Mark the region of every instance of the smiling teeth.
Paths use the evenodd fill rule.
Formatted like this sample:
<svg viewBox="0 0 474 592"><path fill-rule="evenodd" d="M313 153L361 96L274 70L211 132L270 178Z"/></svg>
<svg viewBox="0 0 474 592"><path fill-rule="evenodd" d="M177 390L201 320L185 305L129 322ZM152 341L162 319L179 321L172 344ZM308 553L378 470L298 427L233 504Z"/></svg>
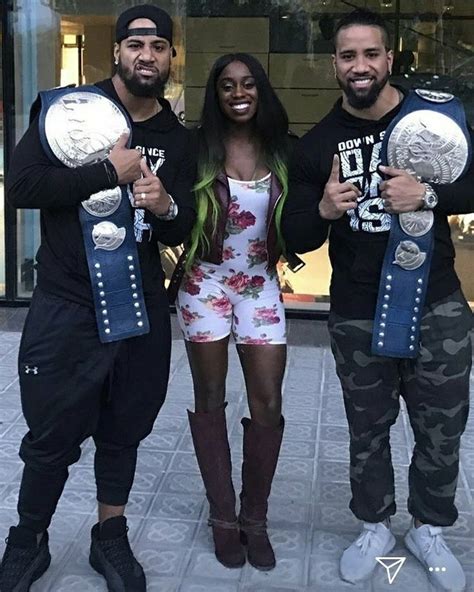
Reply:
<svg viewBox="0 0 474 592"><path fill-rule="evenodd" d="M245 103L243 104L233 105L233 109L239 110L243 110L249 107L249 103Z"/></svg>

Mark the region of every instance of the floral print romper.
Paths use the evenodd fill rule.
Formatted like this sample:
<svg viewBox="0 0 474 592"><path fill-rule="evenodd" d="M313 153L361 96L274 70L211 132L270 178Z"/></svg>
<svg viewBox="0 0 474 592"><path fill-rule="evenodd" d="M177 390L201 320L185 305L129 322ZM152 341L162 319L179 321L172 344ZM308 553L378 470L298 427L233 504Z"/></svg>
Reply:
<svg viewBox="0 0 474 592"><path fill-rule="evenodd" d="M177 310L178 320L186 340L193 342L217 341L232 333L237 344L286 344L286 332L284 308L276 269L267 271L266 222L270 193L271 173L261 180L253 181L241 181L228 178L231 199L224 237L223 262L219 265L197 260L183 280L177 298Z"/></svg>

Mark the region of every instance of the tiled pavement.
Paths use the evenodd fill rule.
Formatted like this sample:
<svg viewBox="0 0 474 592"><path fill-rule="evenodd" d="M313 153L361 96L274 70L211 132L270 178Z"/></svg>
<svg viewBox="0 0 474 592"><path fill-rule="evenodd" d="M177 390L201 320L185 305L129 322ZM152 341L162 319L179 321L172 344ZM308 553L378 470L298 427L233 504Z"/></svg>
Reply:
<svg viewBox="0 0 474 592"><path fill-rule="evenodd" d="M177 334L173 342L172 371L168 397L152 432L140 450L137 475L128 511L132 544L147 573L149 592L279 592L302 591L429 592L431 588L423 570L404 548L401 536L410 524L406 508L407 474L412 438L405 410L401 412L392 434L399 511L392 521L398 545L390 555L409 557L391 586L384 570L379 566L372 582L357 586L343 583L338 576L338 557L358 532L360 526L347 508L349 499L347 432L341 397L323 322L297 321L290 325L290 343L289 358L284 391L284 409L287 425L279 464L270 501L269 524L278 562L276 570L261 573L247 565L242 570L228 570L215 561L206 524L207 506L190 439L185 410L192 405L191 378L182 341ZM85 442L82 459L73 468L50 531L53 560L50 570L31 589L35 592L88 592L105 590L104 581L88 566L89 529L96 519L92 468L93 450L91 442ZM6 536L7 528L16 518L15 508L22 465L17 453L20 440L26 429L21 413L16 372L16 357L20 334L10 329L18 327L15 313L0 310L0 344L0 537ZM472 508L474 489L474 422L472 418L463 442L462 463L457 502L461 514L455 526L447 531L447 538L466 569L469 591L474 590L474 519ZM240 418L247 413L242 376L236 355L232 348L228 384L228 415L236 486L240 484L239 467L242 458Z"/></svg>

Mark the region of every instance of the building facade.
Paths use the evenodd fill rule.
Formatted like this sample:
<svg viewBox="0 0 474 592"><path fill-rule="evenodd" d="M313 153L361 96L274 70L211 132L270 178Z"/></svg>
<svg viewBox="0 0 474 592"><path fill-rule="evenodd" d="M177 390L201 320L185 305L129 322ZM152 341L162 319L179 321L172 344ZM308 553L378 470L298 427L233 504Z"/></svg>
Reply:
<svg viewBox="0 0 474 592"><path fill-rule="evenodd" d="M469 121L474 121L474 2L470 0L161 0L156 3L170 12L174 17L177 54L166 95L184 125L191 125L198 120L206 78L213 61L224 53L246 51L258 56L289 115L291 129L300 136L326 113L340 94L332 69L332 31L340 15L356 6L378 10L386 17L395 54L393 81L408 87L424 87L452 92L463 100ZM120 12L145 0L3 0L1 5L0 54L0 303L20 303L29 299L35 284L34 258L39 242L39 212L35 210L15 211L4 200L4 178L14 146L27 127L30 106L39 90L61 85L92 83L111 74L115 19ZM295 275L282 263L280 270L287 308L320 312L328 309L330 267L326 247L302 257L307 265ZM470 256L474 249L474 215L452 217L450 221L457 254L456 264L468 300L474 304L474 278ZM171 270L178 254L176 250L164 249L163 256L167 273Z"/></svg>

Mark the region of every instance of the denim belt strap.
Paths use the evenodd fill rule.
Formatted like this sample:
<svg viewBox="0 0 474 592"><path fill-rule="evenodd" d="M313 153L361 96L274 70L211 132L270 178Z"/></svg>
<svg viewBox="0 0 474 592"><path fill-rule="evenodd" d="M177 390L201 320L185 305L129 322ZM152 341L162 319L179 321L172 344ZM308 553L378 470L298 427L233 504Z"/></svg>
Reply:
<svg viewBox="0 0 474 592"><path fill-rule="evenodd" d="M401 358L414 358L419 354L420 326L426 294L434 245L434 212L429 210L392 215L390 233L381 273L372 338L372 353L376 355ZM418 89L408 94L398 115L387 128L381 148L381 163L408 171L423 181L439 184L451 183L461 176L470 164L472 150L463 107L460 101L451 94L422 89Z"/></svg>
<svg viewBox="0 0 474 592"><path fill-rule="evenodd" d="M141 272L133 226L133 214L126 186L121 186L95 193L79 207L79 214L92 289L99 339L104 343L116 341L144 334L149 332L149 323L143 293ZM121 134L132 129L124 110L98 88L94 86L82 86L77 88L59 88L41 92L40 135L42 145L50 160L56 165L62 164L72 168L96 163L105 160Z"/></svg>

